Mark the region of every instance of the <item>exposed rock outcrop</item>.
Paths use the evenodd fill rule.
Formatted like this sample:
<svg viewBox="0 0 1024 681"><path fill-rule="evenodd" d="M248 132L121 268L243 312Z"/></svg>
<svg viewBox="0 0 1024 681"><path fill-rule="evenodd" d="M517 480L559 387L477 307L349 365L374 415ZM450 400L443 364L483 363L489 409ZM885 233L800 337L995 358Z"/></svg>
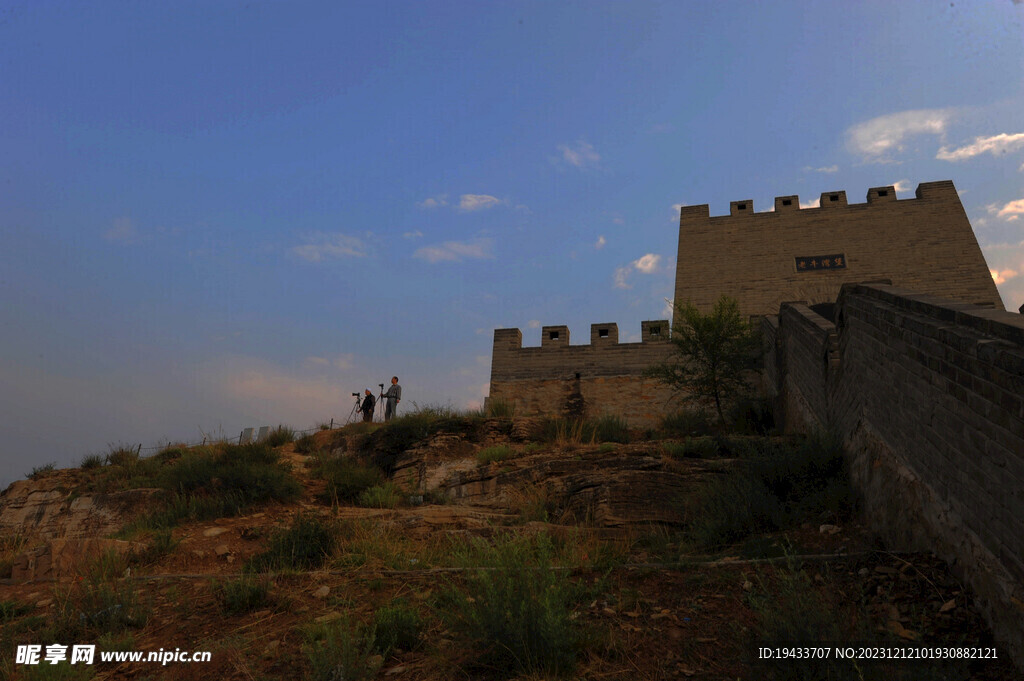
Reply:
<svg viewBox="0 0 1024 681"><path fill-rule="evenodd" d="M42 539L100 537L120 529L128 519L151 503L153 496L163 492L157 489L138 489L76 496L66 489L62 476L58 474L14 482L0 494L0 534L20 534Z"/></svg>

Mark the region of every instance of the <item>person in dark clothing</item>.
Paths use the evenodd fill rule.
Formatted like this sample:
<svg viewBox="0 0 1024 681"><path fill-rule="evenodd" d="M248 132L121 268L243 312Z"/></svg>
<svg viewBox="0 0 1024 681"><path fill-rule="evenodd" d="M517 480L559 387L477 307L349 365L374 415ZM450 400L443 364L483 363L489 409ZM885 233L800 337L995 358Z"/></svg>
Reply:
<svg viewBox="0 0 1024 681"><path fill-rule="evenodd" d="M370 390L367 388L360 410L363 415L363 422L372 422L375 409L376 401Z"/></svg>

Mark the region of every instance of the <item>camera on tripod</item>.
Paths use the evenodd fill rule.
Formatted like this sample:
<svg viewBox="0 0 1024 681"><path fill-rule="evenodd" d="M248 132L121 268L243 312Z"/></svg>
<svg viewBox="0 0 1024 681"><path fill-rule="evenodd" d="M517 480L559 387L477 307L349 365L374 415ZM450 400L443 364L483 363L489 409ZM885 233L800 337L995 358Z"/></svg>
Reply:
<svg viewBox="0 0 1024 681"><path fill-rule="evenodd" d="M354 392L350 394L354 397L360 397L360 395L358 392Z"/></svg>

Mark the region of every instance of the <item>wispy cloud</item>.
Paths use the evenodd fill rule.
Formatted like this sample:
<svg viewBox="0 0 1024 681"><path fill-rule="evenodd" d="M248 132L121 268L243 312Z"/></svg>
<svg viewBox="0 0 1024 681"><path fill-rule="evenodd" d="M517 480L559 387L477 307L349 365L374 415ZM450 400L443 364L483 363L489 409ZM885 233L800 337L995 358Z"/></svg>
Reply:
<svg viewBox="0 0 1024 681"><path fill-rule="evenodd" d="M421 238L424 236L422 232L423 231L416 230L412 231L408 231L402 234L403 238L408 239L416 239Z"/></svg>
<svg viewBox="0 0 1024 681"><path fill-rule="evenodd" d="M103 233L103 238L108 241L116 243L126 244L133 243L138 239L139 235L137 230L131 220L127 217L123 217L114 221L113 226Z"/></svg>
<svg viewBox="0 0 1024 681"><path fill-rule="evenodd" d="M643 274L652 274L658 271L662 256L649 253L633 261L627 265L616 268L613 274L613 284L615 288L628 289L633 288L629 280L631 275L634 271Z"/></svg>
<svg viewBox="0 0 1024 681"><path fill-rule="evenodd" d="M812 208L816 208L820 207L820 197L819 197L807 202L801 201L798 206L802 209Z"/></svg>
<svg viewBox="0 0 1024 681"><path fill-rule="evenodd" d="M460 196L459 209L465 212L470 212L492 208L503 203L502 200L490 195L464 194Z"/></svg>
<svg viewBox="0 0 1024 681"><path fill-rule="evenodd" d="M320 262L331 258L364 257L367 253L367 248L363 241L357 237L340 233L325 233L320 232L307 235L303 238L306 243L292 247L291 252L300 257L311 262Z"/></svg>
<svg viewBox="0 0 1024 681"><path fill-rule="evenodd" d="M431 263L452 262L460 262L466 259L482 259L494 257L491 253L491 241L487 239L479 239L471 241L449 241L441 244L423 247L414 252L414 257L425 260Z"/></svg>
<svg viewBox="0 0 1024 681"><path fill-rule="evenodd" d="M903 150L905 141L910 137L925 134L942 136L953 117L953 111L949 109L925 109L899 112L877 117L852 126L846 132L847 146L850 151L871 162L886 162L890 154Z"/></svg>
<svg viewBox="0 0 1024 681"><path fill-rule="evenodd" d="M560 154L560 160L567 164L580 169L592 168L598 166L601 158L592 145L584 140L579 140L575 144L569 145L565 144L559 145L557 148Z"/></svg>
<svg viewBox="0 0 1024 681"><path fill-rule="evenodd" d="M529 320L527 324L527 328L533 329L540 328L541 324L539 320Z"/></svg>
<svg viewBox="0 0 1024 681"><path fill-rule="evenodd" d="M840 166L836 165L830 165L832 166L820 167L816 168L809 166L805 166L803 170L806 172L812 172L825 173L829 174L838 172Z"/></svg>
<svg viewBox="0 0 1024 681"><path fill-rule="evenodd" d="M997 135L986 137L976 137L972 143L952 150L945 146L941 147L936 155L937 159L952 162L966 160L985 153L990 153L994 155L1002 154L1018 150L1024 146L1024 133L1008 134L1002 133Z"/></svg>
<svg viewBox="0 0 1024 681"><path fill-rule="evenodd" d="M896 192L905 192L910 190L910 184L908 180L900 180L893 183L893 186Z"/></svg>
<svg viewBox="0 0 1024 681"><path fill-rule="evenodd" d="M1007 203L1000 208L997 208L993 211L993 206L990 206L990 212L992 212L998 217L1008 221L1018 219L1021 214L1024 214L1024 199L1019 199Z"/></svg>
<svg viewBox="0 0 1024 681"><path fill-rule="evenodd" d="M352 352L331 357L310 356L305 358L306 362L312 365L325 367L332 366L338 369L343 370L351 369L354 365L355 356Z"/></svg>
<svg viewBox="0 0 1024 681"><path fill-rule="evenodd" d="M1019 273L1017 271L1010 269L1005 269L1001 271L992 269L990 272L995 284L1000 285L1005 283L1010 279L1017 277Z"/></svg>
<svg viewBox="0 0 1024 681"><path fill-rule="evenodd" d="M425 209L430 209L445 206L447 205L447 194L441 194L425 199L417 204L418 207Z"/></svg>
<svg viewBox="0 0 1024 681"><path fill-rule="evenodd" d="M629 289L633 287L628 281L631 271L631 267L627 266L621 266L616 268L613 274L614 288Z"/></svg>
<svg viewBox="0 0 1024 681"><path fill-rule="evenodd" d="M600 235L594 245L594 249L599 249L603 248L606 244L606 238L602 235Z"/></svg>
<svg viewBox="0 0 1024 681"><path fill-rule="evenodd" d="M633 267L638 271L645 274L649 274L654 273L657 269L661 259L661 255L651 254L646 254L632 263Z"/></svg>
<svg viewBox="0 0 1024 681"><path fill-rule="evenodd" d="M675 203L671 205L672 214L670 218L671 221L678 222L680 218L680 209L688 204L682 203Z"/></svg>

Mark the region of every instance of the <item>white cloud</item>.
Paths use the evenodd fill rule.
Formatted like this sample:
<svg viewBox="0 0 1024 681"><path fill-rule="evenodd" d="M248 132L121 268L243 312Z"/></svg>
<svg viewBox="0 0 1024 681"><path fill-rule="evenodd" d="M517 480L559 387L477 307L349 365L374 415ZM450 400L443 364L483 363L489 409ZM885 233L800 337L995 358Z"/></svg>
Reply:
<svg viewBox="0 0 1024 681"><path fill-rule="evenodd" d="M402 234L403 238L410 239L414 239L421 238L424 236L421 230L415 230L413 231L409 231Z"/></svg>
<svg viewBox="0 0 1024 681"><path fill-rule="evenodd" d="M533 329L540 328L541 324L539 320L531 320L527 322L527 327Z"/></svg>
<svg viewBox="0 0 1024 681"><path fill-rule="evenodd" d="M936 159L954 162L969 159L984 153L990 153L994 155L1010 152L1024 147L1024 133L1010 134L1002 133L994 136L984 137L976 137L972 143L952 150L945 146L941 147L936 155Z"/></svg>
<svg viewBox="0 0 1024 681"><path fill-rule="evenodd" d="M1024 164L1023 164L1019 167L1018 171L1020 172L1024 172Z"/></svg>
<svg viewBox="0 0 1024 681"><path fill-rule="evenodd" d="M594 249L600 249L604 247L606 243L606 238L602 235L600 235L594 245Z"/></svg>
<svg viewBox="0 0 1024 681"><path fill-rule="evenodd" d="M869 161L885 161L890 153L903 150L906 139L912 136L924 134L943 135L953 115L952 109L932 109L930 110L912 110L883 115L852 126L846 132L847 146L850 151L863 157Z"/></svg>
<svg viewBox="0 0 1024 681"><path fill-rule="evenodd" d="M990 272L995 284L998 285L1002 284L1020 274L1016 271L1011 269L1006 269L999 271L992 269Z"/></svg>
<svg viewBox="0 0 1024 681"><path fill-rule="evenodd" d="M460 262L465 259L480 259L493 257L491 253L491 241L486 239L479 239L465 242L450 241L440 244L421 248L414 252L414 257L425 260L431 263L448 262Z"/></svg>
<svg viewBox="0 0 1024 681"><path fill-rule="evenodd" d="M138 233L130 219L125 216L114 221L113 226L103 233L103 238L108 241L125 244L132 243L136 241L138 237Z"/></svg>
<svg viewBox="0 0 1024 681"><path fill-rule="evenodd" d="M632 265L640 272L646 274L651 274L657 270L661 257L660 255L652 254L646 254L633 262Z"/></svg>
<svg viewBox="0 0 1024 681"><path fill-rule="evenodd" d="M485 195L465 194L460 196L459 209L463 211L468 212L487 209L503 203L501 200L493 196Z"/></svg>
<svg viewBox="0 0 1024 681"><path fill-rule="evenodd" d="M671 205L672 215L670 219L671 221L678 222L680 218L680 209L688 204L682 203L676 203Z"/></svg>
<svg viewBox="0 0 1024 681"><path fill-rule="evenodd" d="M424 209L428 209L435 208L447 205L447 194L441 194L433 197L429 197L421 202L418 203L417 206Z"/></svg>
<svg viewBox="0 0 1024 681"><path fill-rule="evenodd" d="M900 180L893 183L894 188L897 193L901 192L905 192L910 190L910 185L908 180Z"/></svg>
<svg viewBox="0 0 1024 681"><path fill-rule="evenodd" d="M629 281L630 275L635 271L644 274L652 274L658 271L662 256L649 253L631 262L630 264L616 268L613 274L614 288L628 289L633 288Z"/></svg>
<svg viewBox="0 0 1024 681"><path fill-rule="evenodd" d="M573 145L559 145L557 148L561 155L562 161L577 168L583 169L597 166L600 161L600 156L591 144L583 140L579 140Z"/></svg>
<svg viewBox="0 0 1024 681"><path fill-rule="evenodd" d="M802 209L812 208L816 208L820 207L820 197L807 202L800 201L799 206Z"/></svg>
<svg viewBox="0 0 1024 681"><path fill-rule="evenodd" d="M365 244L357 237L340 233L314 233L303 237L307 243L292 248L291 252L298 256L311 262L319 262L331 258L354 257L364 257L367 253Z"/></svg>
<svg viewBox="0 0 1024 681"><path fill-rule="evenodd" d="M987 208L989 213L1008 221L1018 219L1021 214L1024 214L1024 199L1019 199L1007 203L1000 208L997 204L990 204Z"/></svg>
<svg viewBox="0 0 1024 681"><path fill-rule="evenodd" d="M832 166L814 168L810 166L805 166L803 170L807 172L830 173L829 174L838 172L840 166L836 165L830 165Z"/></svg>

